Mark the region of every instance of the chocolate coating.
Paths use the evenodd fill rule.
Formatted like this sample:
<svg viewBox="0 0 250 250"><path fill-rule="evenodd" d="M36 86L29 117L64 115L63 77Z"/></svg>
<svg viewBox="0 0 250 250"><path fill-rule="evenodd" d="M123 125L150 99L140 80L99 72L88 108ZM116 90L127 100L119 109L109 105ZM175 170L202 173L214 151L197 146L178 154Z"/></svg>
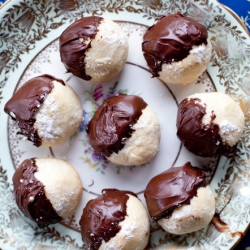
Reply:
<svg viewBox="0 0 250 250"><path fill-rule="evenodd" d="M232 152L236 149L236 145L232 147L223 142L221 137L219 133L219 125L212 122L216 117L214 113L211 117L211 120L209 124L203 124L202 121L203 116L206 114L206 106L202 105L201 100L197 98L186 98L178 105L177 122L177 135L180 140L185 146L188 150L195 154L199 156L206 157L212 157L217 156L226 155Z"/></svg>
<svg viewBox="0 0 250 250"><path fill-rule="evenodd" d="M207 31L206 27L192 19L187 17L180 13L176 13L165 16L161 16L158 22L149 28L147 30L143 38L142 49L145 58L154 78L159 76L158 72L162 70L162 63L168 63L177 62L182 60L188 56L191 49L195 45L207 44Z"/></svg>
<svg viewBox="0 0 250 250"><path fill-rule="evenodd" d="M22 163L19 167L14 174L12 179L14 187L14 191L17 204L19 208L23 213L25 215L36 222L39 227L44 227L50 224L56 223L62 220L62 219L56 212L53 207L51 203L46 197L44 186L41 182L36 179L34 175L38 168L36 164L36 160L34 159L28 159L22 162Z"/></svg>
<svg viewBox="0 0 250 250"><path fill-rule="evenodd" d="M83 241L87 244L88 249L93 250L98 250L103 240L107 242L119 232L121 228L119 225L120 222L124 220L127 213L127 208L126 204L129 197L128 194L136 195L130 192L117 190L118 189L105 189L102 191L102 195L95 199L90 200L85 207L80 221L81 229L81 233Z"/></svg>
<svg viewBox="0 0 250 250"><path fill-rule="evenodd" d="M61 60L65 66L68 72L70 72L75 75L85 80L91 80L90 76L86 75L85 70L85 62L84 64L85 52L86 50L91 47L91 42L95 37L98 31L98 27L103 19L104 18L95 16L91 16L89 17L85 17L77 21L72 24L61 34L59 42L60 42L60 52Z"/></svg>
<svg viewBox="0 0 250 250"><path fill-rule="evenodd" d="M241 240L244 236L244 234L243 233L239 231L233 232L231 232L230 227L227 223L222 220L220 216L220 213L216 212L212 219L211 224L212 225L215 227L218 232L225 233L229 235L231 235L232 238L236 236L240 237Z"/></svg>
<svg viewBox="0 0 250 250"><path fill-rule="evenodd" d="M184 204L190 204L190 200L197 194L197 189L205 184L205 174L201 170L194 168L188 161L184 166L180 167L174 167L152 178L149 182L145 190L144 194L146 202L150 215L154 220L158 220L162 218L168 218L172 213L175 208Z"/></svg>
<svg viewBox="0 0 250 250"><path fill-rule="evenodd" d="M40 146L42 142L38 134L36 129L34 128L34 124L36 120L35 117L36 112L44 101L47 95L51 92L54 87L53 81L55 80L59 82L64 85L66 84L60 79L58 79L50 75L45 74L31 79L22 86L12 97L6 104L3 110L10 115L13 120L17 121L17 124L20 129L19 134L26 136L28 140L32 141L35 146Z"/></svg>
<svg viewBox="0 0 250 250"><path fill-rule="evenodd" d="M108 157L114 152L116 153L124 147L123 141L131 136L133 131L132 127L136 122L142 114L142 110L148 105L141 97L133 95L127 95L121 94L116 96L111 97L104 101L103 103L97 110L87 127L87 132L89 135L90 143L94 150L103 154Z"/></svg>

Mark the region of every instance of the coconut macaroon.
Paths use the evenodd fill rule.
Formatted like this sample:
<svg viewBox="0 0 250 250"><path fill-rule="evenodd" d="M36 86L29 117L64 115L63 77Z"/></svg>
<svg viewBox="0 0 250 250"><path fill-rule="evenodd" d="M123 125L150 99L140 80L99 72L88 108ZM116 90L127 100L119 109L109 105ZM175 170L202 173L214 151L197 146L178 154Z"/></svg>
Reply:
<svg viewBox="0 0 250 250"><path fill-rule="evenodd" d="M104 101L102 105L97 110L87 127L87 132L89 135L89 141L94 150L104 155L112 162L116 164L131 166L132 165L140 165L149 162L155 156L158 151L160 139L160 127L158 119L152 110L140 96L120 94L116 96L111 97Z"/></svg>
<svg viewBox="0 0 250 250"><path fill-rule="evenodd" d="M74 134L80 125L83 118L80 100L72 88L62 80L49 75L42 75L31 79L20 88L5 105L4 111L10 115L13 120L15 120L20 130L18 133L24 135L28 140L32 141L35 146L54 146L64 141Z"/></svg>
<svg viewBox="0 0 250 250"><path fill-rule="evenodd" d="M128 53L128 39L126 35L119 26L119 25L110 20L95 16L91 16L89 17L85 17L71 24L60 36L60 52L61 60L64 64L67 70L73 74L85 80L89 80L94 82L105 81L110 79L119 73L125 64Z"/></svg>
<svg viewBox="0 0 250 250"><path fill-rule="evenodd" d="M148 243L150 232L150 224L146 209L142 203L135 194L127 191L122 191L115 189L104 189L101 195L95 199L89 201L84 209L80 222L82 239L87 245L88 249L97 250L117 249L128 250L134 249L141 250L145 249Z"/></svg>
<svg viewBox="0 0 250 250"><path fill-rule="evenodd" d="M208 225L212 219L215 212L215 200L209 185L205 185L205 175L201 170L194 168L189 162L181 167L174 167L152 178L149 182L145 190L144 194L149 212L151 217L158 222L159 225L167 232L180 235L181 234L190 233L198 230Z"/></svg>
<svg viewBox="0 0 250 250"><path fill-rule="evenodd" d="M80 178L76 170L69 164L65 161L53 158L34 158L23 161L14 174L12 179L13 181L15 198L18 206L23 213L25 215L36 222L41 227L42 227L59 222L63 219L73 214L80 201L82 193L82 186Z"/></svg>
<svg viewBox="0 0 250 250"><path fill-rule="evenodd" d="M210 61L212 50L211 41L208 39L206 27L192 19L187 17L180 13L176 13L165 16L161 16L156 24L147 29L147 30L143 37L142 50L153 77L158 77L166 83L177 84L185 84L190 83L197 79L206 69Z"/></svg>
<svg viewBox="0 0 250 250"><path fill-rule="evenodd" d="M210 93L197 93L186 98L179 104L177 118L177 135L186 148L193 153L199 156L206 157L212 157L216 156L227 155L235 150L238 142L243 132L245 121L244 115L239 105L229 96L225 94L216 92Z"/></svg>

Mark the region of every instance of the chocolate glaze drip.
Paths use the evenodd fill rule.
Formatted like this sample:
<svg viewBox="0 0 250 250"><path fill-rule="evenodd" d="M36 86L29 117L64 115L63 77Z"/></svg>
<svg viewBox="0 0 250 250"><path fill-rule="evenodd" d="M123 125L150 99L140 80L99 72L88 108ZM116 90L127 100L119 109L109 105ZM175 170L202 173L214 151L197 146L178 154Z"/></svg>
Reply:
<svg viewBox="0 0 250 250"><path fill-rule="evenodd" d="M159 76L158 72L162 70L162 63L168 63L177 62L182 60L188 56L191 49L195 45L207 44L207 31L206 27L180 13L176 13L165 16L161 16L156 24L148 28L143 38L142 49L145 58L154 78Z"/></svg>
<svg viewBox="0 0 250 250"><path fill-rule="evenodd" d="M206 157L212 157L216 156L227 155L232 152L236 149L236 145L232 147L223 142L221 137L219 133L219 125L212 122L216 118L215 114L211 114L211 120L209 124L203 124L202 121L203 116L206 114L206 107L202 106L200 99L196 98L185 98L179 105L178 109L177 118L177 135L181 141L189 151L199 156Z"/></svg>
<svg viewBox="0 0 250 250"><path fill-rule="evenodd" d="M143 110L147 105L141 97L133 95L127 95L122 94L115 96L111 97L104 101L102 105L98 108L94 116L89 123L87 127L87 132L90 138L90 143L94 150L103 154L108 157L114 152L116 153L124 147L124 141L131 136L133 131L132 127L137 121L141 115Z"/></svg>
<svg viewBox="0 0 250 250"><path fill-rule="evenodd" d="M184 166L180 167L174 167L152 178L149 182L145 190L144 194L146 202L150 215L154 220L158 220L162 218L166 218L170 217L175 208L184 204L190 204L190 200L197 195L197 189L205 184L205 174L201 170L194 168L188 161Z"/></svg>
<svg viewBox="0 0 250 250"><path fill-rule="evenodd" d="M127 191L122 191L115 189L105 189L102 191L102 195L95 199L90 200L85 207L80 221L81 229L81 233L83 241L87 244L88 249L93 250L97 250L100 246L103 239L106 243L120 231L121 227L119 223L124 220L127 213L127 208L126 204L129 197L128 194L136 196L134 193Z"/></svg>
<svg viewBox="0 0 250 250"><path fill-rule="evenodd" d="M240 232L241 231L231 232L229 225L223 221L220 217L220 214L217 212L216 212L212 219L211 224L212 225L213 225L218 232L225 233L229 234L231 237L235 237L238 236L242 239L244 237L244 233Z"/></svg>
<svg viewBox="0 0 250 250"><path fill-rule="evenodd" d="M29 140L33 142L35 146L40 146L42 141L38 134L36 129L34 128L34 124L36 120L35 117L36 112L41 105L44 101L47 95L51 92L54 87L53 81L55 80L59 82L64 85L66 84L60 79L58 79L50 75L45 74L45 75L40 76L33 78L24 84L12 97L6 104L3 110L10 115L13 120L17 121L17 124L20 129L19 134L26 136Z"/></svg>
<svg viewBox="0 0 250 250"><path fill-rule="evenodd" d="M22 162L22 163L19 167L14 174L12 179L14 187L14 191L17 204L19 208L23 213L25 215L36 222L39 227L44 227L49 224L53 224L58 222L62 220L62 219L56 212L53 207L51 203L47 198L45 193L44 186L41 182L36 179L34 175L37 170L36 162L34 158L28 159Z"/></svg>
<svg viewBox="0 0 250 250"><path fill-rule="evenodd" d="M60 39L60 52L61 60L64 64L68 72L70 72L75 75L85 80L89 80L92 78L86 74L85 69L84 57L85 59L85 51L91 47L91 42L95 37L98 31L98 27L103 19L103 17L91 16L89 17L85 17L77 21L72 24L61 34Z"/></svg>

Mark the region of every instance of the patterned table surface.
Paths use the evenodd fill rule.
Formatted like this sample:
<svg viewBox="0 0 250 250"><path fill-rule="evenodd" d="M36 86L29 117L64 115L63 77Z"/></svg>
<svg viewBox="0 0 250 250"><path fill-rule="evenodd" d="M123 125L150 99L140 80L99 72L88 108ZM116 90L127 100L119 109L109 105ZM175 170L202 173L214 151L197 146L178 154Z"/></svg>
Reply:
<svg viewBox="0 0 250 250"><path fill-rule="evenodd" d="M237 14L245 25L246 27L249 31L250 33L250 0L220 0L218 1L226 6L227 6ZM250 250L250 230L249 230L242 240L237 246L235 249L236 250ZM6 1L0 1L0 7L4 2Z"/></svg>

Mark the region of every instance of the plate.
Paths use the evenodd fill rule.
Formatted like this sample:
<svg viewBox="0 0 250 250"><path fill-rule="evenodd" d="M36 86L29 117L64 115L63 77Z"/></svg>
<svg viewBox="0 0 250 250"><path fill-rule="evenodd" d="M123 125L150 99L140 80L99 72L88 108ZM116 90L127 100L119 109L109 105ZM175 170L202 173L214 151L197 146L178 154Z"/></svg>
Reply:
<svg viewBox="0 0 250 250"><path fill-rule="evenodd" d="M149 249L230 249L240 240L249 225L250 191L249 159L250 155L250 97L250 39L243 28L230 13L223 8L214 0L187 0L183 1L161 0L134 0L128 1L122 0L112 1L99 0L93 1L80 0L28 1L12 1L1 8L0 17L0 113L1 120L0 185L1 206L0 211L0 248L5 249L86 249L79 234L79 221L83 208L88 200L97 197L103 188L114 188L130 190L138 194L139 198L145 203L143 192L149 180L157 174L173 166L179 166L189 161L194 165L201 167L205 171L216 199L216 216L208 226L196 232L180 236L165 233L151 220L151 235ZM88 122L97 108L104 99L119 92L140 95L156 113L161 125L161 140L159 154L150 162L140 166L126 167L112 164L92 150L88 143L88 138L85 131ZM13 123L3 111L4 104L22 84L32 77L45 73L53 75L66 81L74 88L82 103L84 119L77 133L67 141L53 148L35 147L31 143L16 135L16 128ZM207 27L209 36L213 46L213 52L211 62L207 70L197 81L185 86L175 86L151 77L141 51L142 37L147 27L152 25L158 16L167 13L174 13L180 10ZM23 160L31 157L55 157L65 159L75 167L81 176L84 191L81 203L74 215L58 224L42 229L21 214L15 203L13 193L12 176L15 170ZM188 95L198 92L210 92L217 91L228 94L238 102L245 114L246 122L244 133L238 144L236 153L226 157L205 159L195 156L186 150L177 139L175 123L178 103ZM119 75L107 82L93 83L84 81L68 73L60 61L58 42L58 37L69 24L82 16L99 15L116 21L128 36L130 47L126 65Z"/></svg>

